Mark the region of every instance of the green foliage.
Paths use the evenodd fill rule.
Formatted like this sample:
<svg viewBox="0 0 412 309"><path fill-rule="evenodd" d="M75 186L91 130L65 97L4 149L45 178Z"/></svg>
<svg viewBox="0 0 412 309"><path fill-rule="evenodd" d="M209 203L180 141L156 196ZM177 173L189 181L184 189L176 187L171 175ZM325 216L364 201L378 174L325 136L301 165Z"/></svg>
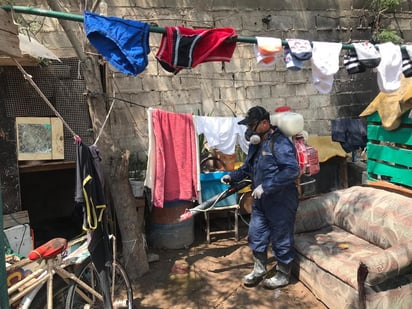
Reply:
<svg viewBox="0 0 412 309"><path fill-rule="evenodd" d="M393 13L400 4L400 0L372 0L369 5L371 10L374 15L372 25L372 41L378 43L391 42L395 44L399 44L403 43L403 38L396 32L392 30L387 30L383 25L383 20L390 18L384 14L390 12L393 14L393 18L397 18Z"/></svg>
<svg viewBox="0 0 412 309"><path fill-rule="evenodd" d="M207 141L203 133L198 136L199 150L199 157L202 158L207 157L211 152L208 146Z"/></svg>
<svg viewBox="0 0 412 309"><path fill-rule="evenodd" d="M246 154L243 151L239 145L236 145L235 151L237 156L237 161L240 162L244 162L246 158Z"/></svg>
<svg viewBox="0 0 412 309"><path fill-rule="evenodd" d="M393 31L388 30L384 30L376 34L376 38L372 38L376 41L383 43L387 42L391 42L395 44L401 44L404 42L403 38L402 38Z"/></svg>
<svg viewBox="0 0 412 309"><path fill-rule="evenodd" d="M400 0L372 0L371 3L371 7L374 11L379 12L385 11L388 10L392 10L396 8L396 7L400 5Z"/></svg>
<svg viewBox="0 0 412 309"><path fill-rule="evenodd" d="M145 176L145 171L147 167L147 158L141 159L140 159L137 153L131 153L129 159L129 163L128 167L129 173L129 178L131 178L137 180L144 180Z"/></svg>

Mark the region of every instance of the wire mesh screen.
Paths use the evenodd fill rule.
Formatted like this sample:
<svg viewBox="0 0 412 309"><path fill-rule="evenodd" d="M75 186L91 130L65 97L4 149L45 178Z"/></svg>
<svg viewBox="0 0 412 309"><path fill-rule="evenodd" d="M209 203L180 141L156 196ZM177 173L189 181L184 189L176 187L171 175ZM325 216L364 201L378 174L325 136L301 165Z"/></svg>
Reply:
<svg viewBox="0 0 412 309"><path fill-rule="evenodd" d="M31 75L33 80L51 103L74 132L81 137L86 144L93 144L93 135L91 123L86 100L83 94L85 91L85 85L78 58L62 59L62 63L54 62L44 67L29 67L25 68L26 72ZM57 116L24 77L22 73L15 67L3 67L0 82L1 94L5 103L6 117L53 117ZM76 159L75 152L75 146L72 134L64 126L64 153L65 161L73 161Z"/></svg>

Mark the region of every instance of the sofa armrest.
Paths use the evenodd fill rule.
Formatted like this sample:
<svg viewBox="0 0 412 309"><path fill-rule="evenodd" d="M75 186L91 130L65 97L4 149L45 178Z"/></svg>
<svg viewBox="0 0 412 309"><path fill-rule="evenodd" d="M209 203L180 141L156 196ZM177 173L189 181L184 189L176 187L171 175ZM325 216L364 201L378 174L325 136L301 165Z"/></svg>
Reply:
<svg viewBox="0 0 412 309"><path fill-rule="evenodd" d="M367 271L367 275L365 280L365 284L372 286L380 283L391 277L395 277L407 271L412 271L412 241L400 244L399 244L389 248L378 254L368 257L361 261L361 267L366 267Z"/></svg>
<svg viewBox="0 0 412 309"><path fill-rule="evenodd" d="M334 209L339 199L340 195L338 191L333 191L335 192L330 192L323 195L311 198L300 202L299 205L296 216L295 227L295 233L299 233L312 231L317 230L326 226L333 224L334 220Z"/></svg>

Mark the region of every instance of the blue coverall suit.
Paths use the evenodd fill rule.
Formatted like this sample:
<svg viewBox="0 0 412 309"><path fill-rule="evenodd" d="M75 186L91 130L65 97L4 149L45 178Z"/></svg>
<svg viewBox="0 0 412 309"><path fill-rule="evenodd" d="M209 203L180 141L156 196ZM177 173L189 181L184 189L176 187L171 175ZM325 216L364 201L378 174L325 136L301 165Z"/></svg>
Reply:
<svg viewBox="0 0 412 309"><path fill-rule="evenodd" d="M252 208L251 217L249 225L248 242L252 251L257 252L266 252L271 240L273 253L278 262L289 264L295 258L294 241L294 228L296 213L298 205L298 194L295 181L299 175L299 168L297 160L295 147L289 139L279 131L277 127L271 128L279 133L269 133L266 139L259 145L250 144L248 154L244 164L238 169L230 173L232 181L239 181L249 176L252 181L254 189L262 183L264 193L260 199L255 199ZM275 140L271 142L272 138Z"/></svg>

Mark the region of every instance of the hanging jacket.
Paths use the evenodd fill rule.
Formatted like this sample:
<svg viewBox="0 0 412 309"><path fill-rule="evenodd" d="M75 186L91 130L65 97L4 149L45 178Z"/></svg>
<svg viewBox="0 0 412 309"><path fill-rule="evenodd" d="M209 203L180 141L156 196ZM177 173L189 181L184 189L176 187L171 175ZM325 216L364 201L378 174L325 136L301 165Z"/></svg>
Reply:
<svg viewBox="0 0 412 309"><path fill-rule="evenodd" d="M270 132L261 145L250 144L247 157L243 165L238 169L230 173L232 180L239 181L248 176L252 181L254 188L262 184L265 194L275 193L285 187L290 186L295 186L295 181L298 177L300 172L298 163L296 159L296 150L292 142L283 133L277 134L280 130L276 127L272 127L274 133ZM271 147L271 141L274 134L278 135L274 139L274 148Z"/></svg>
<svg viewBox="0 0 412 309"><path fill-rule="evenodd" d="M78 141L77 148L76 183L75 202L79 203L83 208L84 212L83 229L87 231L96 229L99 221L101 221L103 212L106 207L106 203L103 188L103 178L100 170L99 161L101 161L98 149L94 146L89 147Z"/></svg>
<svg viewBox="0 0 412 309"><path fill-rule="evenodd" d="M76 143L76 183L75 202L82 207L84 219L83 222L83 229L87 231L89 235L88 250L89 250L91 259L97 271L103 292L103 297L104 309L113 309L110 296L109 279L109 266L113 259L107 231L107 220L105 211L106 205L106 201L103 186L104 181L100 163L101 159L98 148L94 145L88 146L79 141Z"/></svg>

